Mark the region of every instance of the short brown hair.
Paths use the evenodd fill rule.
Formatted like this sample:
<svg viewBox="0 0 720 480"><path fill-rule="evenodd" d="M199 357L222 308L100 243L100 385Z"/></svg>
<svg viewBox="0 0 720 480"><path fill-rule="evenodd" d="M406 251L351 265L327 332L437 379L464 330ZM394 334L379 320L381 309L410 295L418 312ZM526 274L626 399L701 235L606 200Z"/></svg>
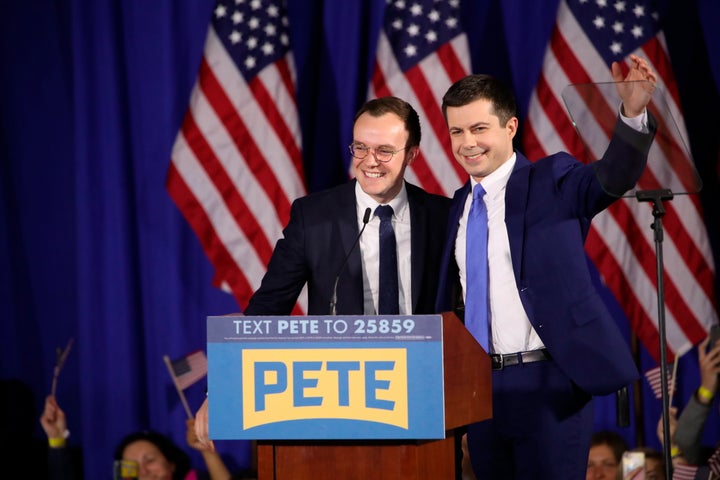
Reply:
<svg viewBox="0 0 720 480"><path fill-rule="evenodd" d="M405 147L410 147L419 146L421 138L421 128L418 114L409 103L397 97L390 96L373 99L368 101L359 109L354 118L354 123L362 114L367 113L374 117L379 117L387 113L392 113L398 116L404 122L405 128L408 133L408 139Z"/></svg>
<svg viewBox="0 0 720 480"><path fill-rule="evenodd" d="M441 109L447 123L447 107L461 107L480 99L490 100L493 111L498 117L501 125L505 125L511 118L516 116L517 107L513 92L507 85L492 76L483 74L471 74L455 82L447 91L443 97Z"/></svg>

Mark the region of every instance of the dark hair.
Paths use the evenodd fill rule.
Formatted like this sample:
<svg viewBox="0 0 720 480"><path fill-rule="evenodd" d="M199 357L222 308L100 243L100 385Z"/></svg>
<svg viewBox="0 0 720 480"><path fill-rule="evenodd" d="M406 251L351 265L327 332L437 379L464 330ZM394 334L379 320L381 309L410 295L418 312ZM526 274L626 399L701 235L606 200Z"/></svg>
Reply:
<svg viewBox="0 0 720 480"><path fill-rule="evenodd" d="M611 430L604 430L593 433L591 440L590 447L602 445L607 445L612 451L617 463L620 463L624 452L628 450L628 445L622 436L616 432Z"/></svg>
<svg viewBox="0 0 720 480"><path fill-rule="evenodd" d="M392 113L398 116L404 122L406 131L408 132L408 139L405 146L410 147L419 146L421 138L421 128L418 114L409 103L397 97L391 96L368 100L358 111L354 118L354 123L362 114L367 113L374 117L379 117L388 113Z"/></svg>
<svg viewBox="0 0 720 480"><path fill-rule="evenodd" d="M479 74L471 74L457 81L449 88L443 97L441 109L447 123L447 107L461 107L480 99L485 99L491 102L494 114L498 116L501 126L506 124L511 118L516 116L517 107L513 92L508 86L499 80L489 75Z"/></svg>
<svg viewBox="0 0 720 480"><path fill-rule="evenodd" d="M173 480L183 480L191 468L191 464L189 456L169 438L159 433L151 431L142 431L129 434L123 438L116 447L114 454L114 459L119 460L123 459L123 454L126 447L132 443L143 440L152 443L170 463L174 464L175 468L173 475Z"/></svg>
<svg viewBox="0 0 720 480"><path fill-rule="evenodd" d="M636 452L642 452L645 456L646 459L653 459L658 460L664 464L664 458L663 453L653 448L649 447L637 447L630 450Z"/></svg>

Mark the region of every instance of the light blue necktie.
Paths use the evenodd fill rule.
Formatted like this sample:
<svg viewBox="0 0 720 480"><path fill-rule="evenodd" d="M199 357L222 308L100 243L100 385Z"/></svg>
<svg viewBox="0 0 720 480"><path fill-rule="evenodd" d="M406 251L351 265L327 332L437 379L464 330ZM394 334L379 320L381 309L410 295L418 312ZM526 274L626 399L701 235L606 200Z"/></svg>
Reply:
<svg viewBox="0 0 720 480"><path fill-rule="evenodd" d="M381 206L376 207L375 214L380 218L379 237L379 250L380 254L379 271L379 289L378 314L385 315L397 315L399 312L399 294L396 240L392 223L393 208L389 205Z"/></svg>
<svg viewBox="0 0 720 480"><path fill-rule="evenodd" d="M473 198L468 218L466 237L466 290L465 313L465 325L485 351L489 353L489 313L488 290L488 255L487 250L488 228L487 210L482 197L487 193L481 185L477 184L473 191Z"/></svg>

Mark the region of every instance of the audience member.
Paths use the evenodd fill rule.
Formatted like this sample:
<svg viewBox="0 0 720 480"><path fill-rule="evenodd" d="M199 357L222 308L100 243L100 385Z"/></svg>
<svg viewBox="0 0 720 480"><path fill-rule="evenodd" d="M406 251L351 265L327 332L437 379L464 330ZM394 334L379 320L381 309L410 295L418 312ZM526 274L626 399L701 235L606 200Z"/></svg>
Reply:
<svg viewBox="0 0 720 480"><path fill-rule="evenodd" d="M655 449L643 447L639 447L628 451L631 452L641 452L644 456L644 463L643 465L624 474L621 478L624 480L666 480L665 471L665 464L663 454Z"/></svg>
<svg viewBox="0 0 720 480"><path fill-rule="evenodd" d="M718 375L720 375L720 342L716 342L715 345L709 346L710 336L698 345L698 361L700 370L701 382L697 389L683 409L678 419L674 434L671 438L678 449L678 453L691 465L702 465L707 461L708 455L712 453L713 448L702 445L702 435L718 389ZM673 429L670 429L672 435Z"/></svg>
<svg viewBox="0 0 720 480"><path fill-rule="evenodd" d="M128 435L121 440L115 450L114 460L134 461L138 464L138 479L171 480L197 480L197 473L192 469L189 456L171 440L160 433L149 431L139 431Z"/></svg>
<svg viewBox="0 0 720 480"><path fill-rule="evenodd" d="M590 480L615 479L619 477L622 454L629 448L621 435L616 432L608 430L594 432L591 438L586 477L586 480Z"/></svg>
<svg viewBox="0 0 720 480"><path fill-rule="evenodd" d="M186 422L187 431L186 432L186 439L189 446L200 452L206 465L210 480L223 480L230 479L231 475L220 455L210 446L206 443L200 442L195 432L195 419L188 419Z"/></svg>
<svg viewBox="0 0 720 480"><path fill-rule="evenodd" d="M666 480L665 473L665 461L662 452L649 448L637 449L645 453L645 480Z"/></svg>
<svg viewBox="0 0 720 480"><path fill-rule="evenodd" d="M710 335L697 346L701 380L700 385L689 399L678 419L677 415L677 407L670 407L669 422L671 453L673 465L704 465L714 450L712 447L702 445L702 435L715 397L718 389L718 375L720 375L720 343L710 346ZM663 420L661 416L658 422L657 433L660 443L664 444Z"/></svg>
<svg viewBox="0 0 720 480"><path fill-rule="evenodd" d="M114 459L135 462L140 480L194 480L205 478L212 480L229 480L233 478L218 453L199 442L195 434L194 419L188 419L186 423L186 438L188 445L201 453L208 473L192 470L190 456L165 435L150 431L140 431L129 434L120 441L115 450ZM40 422L48 438L49 447L48 456L50 480L76 480L82 478L81 471L76 467L66 443L67 429L65 414L53 396L47 396Z"/></svg>
<svg viewBox="0 0 720 480"><path fill-rule="evenodd" d="M38 479L47 478L47 443L37 436L35 430L37 415L35 397L29 386L23 381L16 379L1 379L0 384L0 437L0 477L11 479Z"/></svg>
<svg viewBox="0 0 720 480"><path fill-rule="evenodd" d="M67 438L69 434L65 415L64 411L60 408L54 396L51 395L46 398L44 410L40 418L40 422L44 431L47 436L49 446L47 455L49 478L52 480L72 480L82 478L80 464L73 461L70 451L67 445Z"/></svg>

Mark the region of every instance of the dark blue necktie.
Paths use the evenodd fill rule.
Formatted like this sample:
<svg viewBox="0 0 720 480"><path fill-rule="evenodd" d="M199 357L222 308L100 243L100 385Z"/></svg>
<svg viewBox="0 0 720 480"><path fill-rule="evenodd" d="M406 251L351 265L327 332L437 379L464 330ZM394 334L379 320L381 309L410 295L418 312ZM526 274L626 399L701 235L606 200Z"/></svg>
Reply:
<svg viewBox="0 0 720 480"><path fill-rule="evenodd" d="M482 185L478 184L473 189L473 198L468 218L466 237L466 290L465 313L465 325L485 351L489 353L489 322L487 240L488 236L487 215L487 210L483 201L483 197L486 193Z"/></svg>
<svg viewBox="0 0 720 480"><path fill-rule="evenodd" d="M396 240L392 224L393 209L390 205L381 206L376 207L375 215L380 218L379 237L379 250L380 254L379 271L379 289L378 314L391 315L399 313L398 274Z"/></svg>

